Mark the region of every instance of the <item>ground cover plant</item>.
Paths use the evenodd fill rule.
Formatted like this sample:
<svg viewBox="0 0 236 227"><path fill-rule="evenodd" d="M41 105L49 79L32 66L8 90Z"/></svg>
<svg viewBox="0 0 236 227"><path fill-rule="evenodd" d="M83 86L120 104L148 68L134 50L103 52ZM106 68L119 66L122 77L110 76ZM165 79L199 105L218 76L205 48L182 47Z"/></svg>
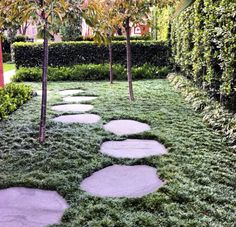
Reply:
<svg viewBox="0 0 236 227"><path fill-rule="evenodd" d="M93 83L87 82L49 83L47 140L43 146L38 143L38 121L40 109L40 97L35 97L10 116L9 120L0 122L1 143L0 160L0 188L5 188L13 186L22 186L56 190L65 197L70 205L64 216L61 226L105 227L170 226L234 226L235 220L236 201L235 178L236 158L235 154L222 139L221 135L209 128L203 123L201 114L195 112L190 105L184 101L183 97L172 89L166 80L150 80L146 81L134 81L134 88L138 98L135 102L130 103L127 97L127 82L115 82L112 86L106 82L99 82ZM91 112L100 115L105 123L113 119L132 119L150 124L152 130L141 135L128 137L132 138L146 138L155 139L165 144L169 151L166 156L148 158L139 160L118 159L104 156L98 152L102 142L113 139L114 140L124 139L127 137L118 137L104 131L99 125L89 126L76 124L72 125L65 125L52 122L51 119L59 114L52 111L50 107L63 102L58 90L77 88L86 90L85 95L95 95L99 97L91 103L96 107ZM138 199L104 199L93 197L80 190L79 185L82 180L94 172L113 164L125 164L129 165L144 164L157 168L159 176L166 181L165 185L155 193ZM36 91L41 87L39 83L32 84Z"/></svg>
<svg viewBox="0 0 236 227"><path fill-rule="evenodd" d="M171 73L167 77L173 87L174 86L185 98L185 100L192 104L193 108L197 111L202 113L204 122L208 123L212 128L223 133L231 144L236 147L236 114L234 114L228 110L222 105L214 99L209 97L209 94L205 91L199 88L190 80L180 74L175 73Z"/></svg>

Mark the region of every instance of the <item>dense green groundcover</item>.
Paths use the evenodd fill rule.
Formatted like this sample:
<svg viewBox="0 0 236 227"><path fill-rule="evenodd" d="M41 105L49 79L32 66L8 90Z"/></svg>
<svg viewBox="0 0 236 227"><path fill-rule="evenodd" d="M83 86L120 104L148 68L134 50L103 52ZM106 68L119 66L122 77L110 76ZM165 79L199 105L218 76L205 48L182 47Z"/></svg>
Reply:
<svg viewBox="0 0 236 227"><path fill-rule="evenodd" d="M222 105L217 101L215 99L209 98L209 94L204 90L200 89L190 80L180 74L174 73L170 73L167 77L173 87L175 87L185 98L187 102L191 103L194 110L202 113L203 118L204 122L208 123L212 128L224 134L229 143L233 145L236 149L236 114L234 114L228 110Z"/></svg>
<svg viewBox="0 0 236 227"><path fill-rule="evenodd" d="M221 136L202 123L202 116L194 111L184 100L181 95L175 92L166 80L135 81L134 86L136 101L132 103L128 102L127 87L127 82L116 82L113 86L107 82L49 83L49 101L47 139L45 145L39 145L37 141L40 110L40 97L35 97L12 115L8 121L0 122L1 134L0 173L0 188L15 186L23 186L57 190L60 194L64 196L70 205L63 218L61 226L116 227L199 226L234 226L236 219L236 179L235 175L236 163L236 154L222 140ZM170 150L166 156L147 158L139 160L117 159L102 155L98 152L101 143L106 140L126 139L105 132L99 125L89 126L76 124L72 125L65 125L52 122L52 118L59 115L50 110L50 106L63 102L58 90L79 88L87 90L86 95L98 95L98 99L92 102L95 107L92 112L101 115L105 124L112 119L128 118L150 123L152 130L141 135L129 137L133 138L150 138L159 140ZM157 168L160 175L166 181L166 185L153 194L137 199L105 199L92 197L80 190L79 185L82 180L94 172L112 164L126 164L131 165L146 164ZM41 84L32 84L35 89L39 89Z"/></svg>

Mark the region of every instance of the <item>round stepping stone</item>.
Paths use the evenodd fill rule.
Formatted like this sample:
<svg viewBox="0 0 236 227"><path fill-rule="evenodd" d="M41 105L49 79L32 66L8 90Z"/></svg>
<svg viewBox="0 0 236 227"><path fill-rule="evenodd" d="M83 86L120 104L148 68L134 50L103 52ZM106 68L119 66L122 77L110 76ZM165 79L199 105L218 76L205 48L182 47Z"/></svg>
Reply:
<svg viewBox="0 0 236 227"><path fill-rule="evenodd" d="M152 140L146 140L130 139L126 139L128 140L120 141L109 141L102 144L100 152L117 158L142 158L157 155L162 155L167 153L166 149L163 145L156 141Z"/></svg>
<svg viewBox="0 0 236 227"><path fill-rule="evenodd" d="M92 105L80 104L64 104L66 105L61 105L53 106L52 109L56 111L63 112L84 112L89 111L93 109L93 106Z"/></svg>
<svg viewBox="0 0 236 227"><path fill-rule="evenodd" d="M65 97L63 100L66 102L82 102L95 100L97 97L87 96L76 96L72 97Z"/></svg>
<svg viewBox="0 0 236 227"><path fill-rule="evenodd" d="M59 92L59 94L63 96L72 95L84 92L83 90L69 89L71 90L64 90Z"/></svg>
<svg viewBox="0 0 236 227"><path fill-rule="evenodd" d="M54 121L69 124L74 123L89 124L93 124L97 123L101 120L100 116L93 114L80 114L76 115L68 115L60 116L56 118L54 118Z"/></svg>
<svg viewBox="0 0 236 227"><path fill-rule="evenodd" d="M0 226L9 227L43 227L54 224L59 224L64 212L68 208L68 204L66 202L57 192L44 190L23 188L19 187L11 188L0 190Z"/></svg>
<svg viewBox="0 0 236 227"><path fill-rule="evenodd" d="M156 175L156 169L145 165L130 166L120 165L114 165L109 167L108 167L96 172L89 177L85 179L81 182L81 189L87 192L92 195L100 197L121 197L134 198L141 197L154 192L165 183Z"/></svg>
<svg viewBox="0 0 236 227"><path fill-rule="evenodd" d="M122 135L126 135L142 133L142 132L150 130L150 126L144 123L141 123L137 121L131 120L115 120L111 121L105 125L104 124L104 128L105 130L113 133L120 136Z"/></svg>

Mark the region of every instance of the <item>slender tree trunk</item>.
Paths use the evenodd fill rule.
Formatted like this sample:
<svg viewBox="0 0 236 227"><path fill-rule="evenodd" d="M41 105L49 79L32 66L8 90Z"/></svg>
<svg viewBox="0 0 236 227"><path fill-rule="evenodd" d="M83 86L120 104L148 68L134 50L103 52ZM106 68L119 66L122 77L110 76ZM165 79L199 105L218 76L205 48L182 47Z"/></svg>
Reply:
<svg viewBox="0 0 236 227"><path fill-rule="evenodd" d="M109 66L110 78L110 82L112 85L113 81L113 54L112 49L112 45L110 42L109 47Z"/></svg>
<svg viewBox="0 0 236 227"><path fill-rule="evenodd" d="M46 124L47 98L47 82L48 64L48 45L47 30L47 22L45 19L44 32L44 48L43 63L42 82L42 93L41 112L40 126L39 135L39 139L40 143L44 143L45 139L46 131Z"/></svg>
<svg viewBox="0 0 236 227"><path fill-rule="evenodd" d="M11 62L15 61L14 60L13 44L13 38L15 37L16 33L16 31L15 33L13 29L9 29L9 35L10 49Z"/></svg>
<svg viewBox="0 0 236 227"><path fill-rule="evenodd" d="M27 30L28 26L29 26L27 20L24 25L23 23L23 27L22 34L25 35L26 35Z"/></svg>
<svg viewBox="0 0 236 227"><path fill-rule="evenodd" d="M126 43L127 57L127 73L128 81L129 93L129 97L130 101L134 101L134 97L132 81L132 73L131 71L132 67L131 50L130 33L130 19L128 18L127 17L125 25L126 35L126 39L127 45Z"/></svg>
<svg viewBox="0 0 236 227"><path fill-rule="evenodd" d="M0 36L0 88L3 88L4 86L4 82L3 67L3 62L2 47L2 41Z"/></svg>
<svg viewBox="0 0 236 227"><path fill-rule="evenodd" d="M13 44L12 39L10 42L10 50L11 54L10 52L11 59L11 62L14 62L14 57Z"/></svg>
<svg viewBox="0 0 236 227"><path fill-rule="evenodd" d="M116 30L118 35L121 36L122 36L122 29L119 27L118 26Z"/></svg>

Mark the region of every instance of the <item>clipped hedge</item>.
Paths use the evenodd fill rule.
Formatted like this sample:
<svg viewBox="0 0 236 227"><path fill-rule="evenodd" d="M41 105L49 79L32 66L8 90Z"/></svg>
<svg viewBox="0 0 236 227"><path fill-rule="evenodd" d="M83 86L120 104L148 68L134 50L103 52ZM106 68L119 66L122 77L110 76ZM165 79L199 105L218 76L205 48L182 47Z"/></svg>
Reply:
<svg viewBox="0 0 236 227"><path fill-rule="evenodd" d="M204 90L200 89L191 81L179 74L169 74L167 78L170 81L171 85L175 87L178 92L179 90L185 98L185 100L189 102L193 106L194 110L202 113L203 117L203 121L209 125L215 130L219 132L223 133L228 140L234 147L236 150L236 114L232 114L217 101L209 98L208 94Z"/></svg>
<svg viewBox="0 0 236 227"><path fill-rule="evenodd" d="M108 62L109 56L108 48L104 46L99 46L93 42L62 42L58 43L51 43L49 46L49 65L52 67L71 66L79 64L102 64ZM133 65L142 65L148 63L157 66L167 66L169 63L169 49L165 43L159 42L144 42L138 41L136 42L132 42L132 61ZM15 43L14 46L16 67L36 67L41 66L42 62L42 57L43 53L42 48L42 44L32 43ZM113 57L114 63L119 64L126 65L126 46L125 42L120 42L118 41L113 43Z"/></svg>
<svg viewBox="0 0 236 227"><path fill-rule="evenodd" d="M29 86L22 84L16 84L13 83L6 85L4 89L0 89L0 120L2 120L6 118L13 112L17 109L27 101L32 98L33 92L32 88Z"/></svg>
<svg viewBox="0 0 236 227"><path fill-rule="evenodd" d="M235 24L236 18L236 2L229 0L196 0L194 3L176 18L174 20L172 24L171 35L172 55L177 66L185 75L192 80L199 86L206 89L211 96L219 100L232 110L236 111L236 28Z"/></svg>
<svg viewBox="0 0 236 227"><path fill-rule="evenodd" d="M74 81L97 80L109 80L109 64L100 65L87 64L85 65L78 65L70 67L49 67L48 72L48 81ZM146 64L142 66L136 66L132 68L133 79L142 79L161 78L165 77L169 71L169 67L157 67ZM13 81L17 82L26 81L41 81L42 72L41 68L34 67L36 68L20 68L17 72L15 76L13 77ZM116 63L113 67L114 79L121 80L127 80L127 72L125 67Z"/></svg>

